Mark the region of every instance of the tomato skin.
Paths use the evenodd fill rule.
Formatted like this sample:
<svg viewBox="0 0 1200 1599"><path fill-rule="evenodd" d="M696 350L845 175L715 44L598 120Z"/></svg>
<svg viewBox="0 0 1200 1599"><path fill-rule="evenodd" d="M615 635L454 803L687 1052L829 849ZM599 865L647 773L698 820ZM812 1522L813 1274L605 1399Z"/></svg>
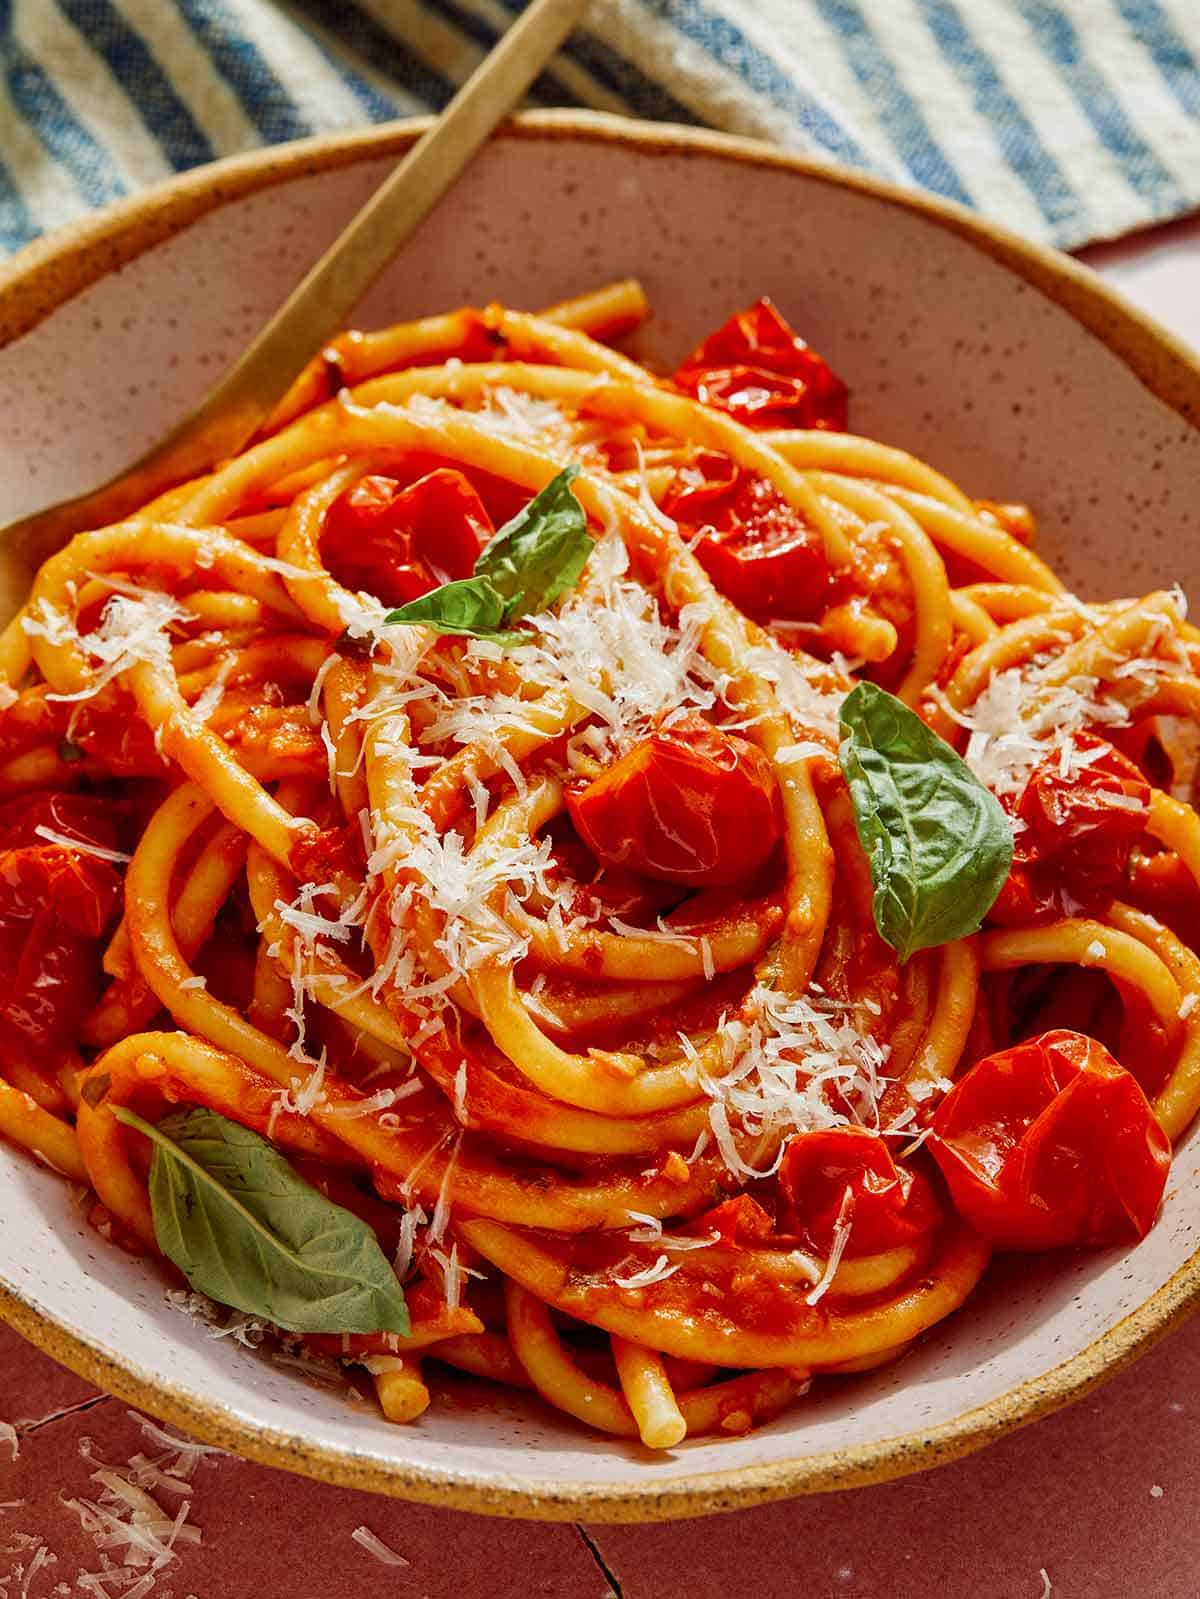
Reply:
<svg viewBox="0 0 1200 1599"><path fill-rule="evenodd" d="M80 1018L96 996L97 966L94 946L111 920L120 899L120 880L111 865L62 847L44 844L39 847L0 849L0 1043L36 1057L67 1043L74 1035Z"/></svg>
<svg viewBox="0 0 1200 1599"><path fill-rule="evenodd" d="M1077 755L1098 757L1063 779L1057 756L1042 762L1028 782L1019 802L1017 815L1026 824L1032 847L1041 863L1052 863L1081 884L1093 877L1113 884L1125 875L1132 846L1144 830L1149 812L1150 787L1136 766L1104 739L1083 732L1071 738Z"/></svg>
<svg viewBox="0 0 1200 1599"><path fill-rule="evenodd" d="M37 832L38 827L45 827L64 836L110 849L118 847L113 805L109 802L92 796L59 791L37 791L20 795L0 804L0 849L11 850L24 848L41 849L47 847L47 840Z"/></svg>
<svg viewBox="0 0 1200 1599"><path fill-rule="evenodd" d="M678 718L660 728L587 786L567 792L567 808L578 833L597 858L654 879L697 887L716 887L738 883L758 869L772 852L780 834L778 790L770 763L764 753L743 739L725 733L695 714Z"/></svg>
<svg viewBox="0 0 1200 1599"><path fill-rule="evenodd" d="M797 1134L786 1146L778 1175L779 1186L791 1211L789 1230L805 1238L812 1248L826 1254L833 1244L839 1215L851 1225L845 1253L849 1256L873 1254L912 1243L937 1225L940 1213L927 1178L915 1169L897 1165L884 1140L864 1128L848 1126Z"/></svg>
<svg viewBox="0 0 1200 1599"><path fill-rule="evenodd" d="M17 702L0 714L0 752L6 759L41 744L67 742L86 754L95 769L120 777L163 776L167 766L154 744L154 730L137 715L130 695L117 684L108 684L94 697L77 703L48 699L45 684L25 692Z"/></svg>
<svg viewBox="0 0 1200 1599"><path fill-rule="evenodd" d="M744 612L762 619L808 620L819 614L828 600L830 574L822 536L763 478L742 472L730 458L718 452L702 451L693 465L679 470L662 503L665 514L700 531L692 548L716 587Z"/></svg>
<svg viewBox="0 0 1200 1599"><path fill-rule="evenodd" d="M41 825L63 836L112 848L117 840L112 807L104 801L70 793L46 791L18 796L0 805L0 1048L17 1053L39 1068L54 1069L56 1055L75 1037L81 1017L97 996L98 966L95 946L114 917L121 898L121 879L111 864L47 840L36 832Z"/></svg>
<svg viewBox="0 0 1200 1599"><path fill-rule="evenodd" d="M793 329L765 296L731 318L693 350L672 377L676 387L751 427L765 429L847 429L847 387Z"/></svg>
<svg viewBox="0 0 1200 1599"><path fill-rule="evenodd" d="M989 917L1007 926L1054 920L1068 913L1064 892L1076 903L1088 908L1100 908L1124 888L1134 844L1143 836L1149 814L1150 787L1139 768L1105 740L1087 732L1071 736L1076 754L1089 759L1063 778L1058 754L1051 754L1034 770L1016 804L1016 817L1022 825L1015 834L1012 872Z"/></svg>
<svg viewBox="0 0 1200 1599"><path fill-rule="evenodd" d="M474 487L462 473L449 468L436 468L404 488L393 478L374 474L361 479L330 506L322 533L322 553L334 576L349 588L374 594L384 603L400 607L446 582L471 576L475 561L495 530Z"/></svg>
<svg viewBox="0 0 1200 1599"><path fill-rule="evenodd" d="M938 1107L927 1144L947 1183L956 1207L974 1229L1002 1249L1039 1250L1070 1245L1105 1245L1143 1237L1155 1220L1170 1167L1171 1146L1139 1084L1094 1038L1060 1028L982 1059L971 1067Z"/></svg>

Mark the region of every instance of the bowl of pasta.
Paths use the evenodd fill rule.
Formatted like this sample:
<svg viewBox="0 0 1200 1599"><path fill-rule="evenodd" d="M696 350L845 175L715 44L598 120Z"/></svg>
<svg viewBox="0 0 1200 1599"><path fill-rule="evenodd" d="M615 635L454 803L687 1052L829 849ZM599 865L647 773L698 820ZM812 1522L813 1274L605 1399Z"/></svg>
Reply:
<svg viewBox="0 0 1200 1599"><path fill-rule="evenodd" d="M502 1515L646 1520L880 1480L949 1460L1082 1394L1169 1329L1200 1293L1192 1122L1200 1103L1200 822L1194 809L1200 650L1184 595L1200 575L1192 520L1200 369L1081 268L950 208L744 141L579 113L522 116L496 139L240 456L29 566L0 550L0 850L0 1312L65 1365L213 1444L330 1481ZM199 394L415 135L408 125L240 157L176 180L29 249L0 278L0 519L88 486L132 456Z"/></svg>

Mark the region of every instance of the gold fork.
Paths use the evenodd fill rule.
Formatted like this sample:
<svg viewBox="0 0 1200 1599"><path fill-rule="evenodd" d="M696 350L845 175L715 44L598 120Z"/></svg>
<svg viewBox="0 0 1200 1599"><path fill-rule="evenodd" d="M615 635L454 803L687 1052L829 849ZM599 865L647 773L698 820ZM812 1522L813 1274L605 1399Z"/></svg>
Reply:
<svg viewBox="0 0 1200 1599"><path fill-rule="evenodd" d="M79 531L107 525L134 511L160 492L202 473L245 446L303 367L344 324L353 307L475 155L504 116L514 108L583 13L588 0L533 0L395 169L306 275L220 380L187 417L129 467L90 492L50 506L0 528L5 583L16 600L23 598L40 564Z"/></svg>

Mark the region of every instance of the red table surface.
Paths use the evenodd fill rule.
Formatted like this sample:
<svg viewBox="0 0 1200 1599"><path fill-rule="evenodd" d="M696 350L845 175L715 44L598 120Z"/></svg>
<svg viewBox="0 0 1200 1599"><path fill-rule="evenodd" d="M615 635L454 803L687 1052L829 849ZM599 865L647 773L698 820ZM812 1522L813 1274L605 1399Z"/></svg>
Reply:
<svg viewBox="0 0 1200 1599"><path fill-rule="evenodd" d="M203 1460L196 1470L192 1517L204 1537L161 1574L154 1599L385 1599L686 1599L911 1599L1124 1599L1196 1599L1200 1594L1200 1395L1200 1322L1197 1318L1101 1390L1073 1407L960 1462L897 1483L766 1506L725 1517L655 1526L591 1527L496 1521L327 1487L225 1456ZM74 1596L76 1574L99 1569L97 1550L61 1497L95 1493L79 1441L92 1438L97 1455L122 1463L145 1442L127 1408L64 1371L6 1329L0 1328L0 1417L17 1424L21 1453L11 1465L0 1440L0 1506L0 1550L0 1599L52 1599L61 1583ZM1200 345L1200 221L1190 221L1087 253L1093 265L1181 337ZM12 1546L15 1532L35 1533L58 1558L33 1574L27 1594L15 1569L30 1553ZM384 1566L350 1538L365 1525L410 1564Z"/></svg>

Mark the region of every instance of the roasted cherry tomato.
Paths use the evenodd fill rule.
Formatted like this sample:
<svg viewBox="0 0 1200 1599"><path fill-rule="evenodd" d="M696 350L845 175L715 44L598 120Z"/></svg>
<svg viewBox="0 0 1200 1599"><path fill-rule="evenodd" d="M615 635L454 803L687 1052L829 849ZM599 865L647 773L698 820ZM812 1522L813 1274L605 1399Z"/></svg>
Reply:
<svg viewBox="0 0 1200 1599"><path fill-rule="evenodd" d="M681 468L663 500L663 512L699 532L692 548L717 588L744 611L756 617L795 620L816 617L828 601L829 571L822 538L765 478L744 473L728 457L718 452L702 451L692 465Z"/></svg>
<svg viewBox="0 0 1200 1599"><path fill-rule="evenodd" d="M883 1139L863 1128L850 1126L798 1134L792 1138L785 1149L778 1176L779 1187L791 1211L788 1229L805 1238L816 1251L827 1254L835 1239L839 1222L850 1227L845 1249L850 1256L873 1254L911 1243L934 1227L940 1216L929 1182L920 1172L897 1164Z"/></svg>
<svg viewBox="0 0 1200 1599"><path fill-rule="evenodd" d="M401 606L444 583L470 576L477 558L495 529L476 491L462 472L438 467L404 488L393 478L374 475L363 478L331 505L322 534L322 552L332 574L347 587L376 595L384 604Z"/></svg>
<svg viewBox="0 0 1200 1599"><path fill-rule="evenodd" d="M1002 1249L1037 1250L1068 1245L1104 1245L1141 1237L1154 1224L1171 1161L1171 1146L1139 1084L1094 1038L1064 1029L1048 1032L977 1062L947 1095L936 1112L927 1145L945 1177L956 1207L974 1229Z"/></svg>
<svg viewBox="0 0 1200 1599"><path fill-rule="evenodd" d="M741 882L766 862L780 834L778 791L770 763L759 749L737 736L724 733L697 715L688 715L664 725L587 786L567 794L568 811L579 834L598 859L665 881L699 887L720 886Z"/></svg>
<svg viewBox="0 0 1200 1599"><path fill-rule="evenodd" d="M847 429L847 388L819 356L794 332L770 300L764 297L736 315L697 347L674 374L675 385L707 404L719 408L751 427L767 429Z"/></svg>
<svg viewBox="0 0 1200 1599"><path fill-rule="evenodd" d="M112 807L104 801L70 793L44 791L16 797L0 805L0 1046L51 1072L59 1062L52 1057L74 1037L82 1015L96 997L96 944L115 915L120 896L120 878L111 864L45 837L39 827L58 837L112 849L117 841Z"/></svg>
<svg viewBox="0 0 1200 1599"><path fill-rule="evenodd" d="M1067 776L1063 775L1062 754L1052 753L1033 772L1015 807L1017 820L1012 872L991 913L991 920L1010 925L1050 919L1065 915L1073 903L1090 909L1105 903L1120 891L1127 878L1132 848L1146 828L1151 788L1138 768L1107 741L1089 733L1072 734Z"/></svg>
<svg viewBox="0 0 1200 1599"><path fill-rule="evenodd" d="M110 864L56 845L0 850L0 1045L45 1066L47 1052L62 1048L75 1034L80 1019L96 996L96 945L112 918L120 898L120 880Z"/></svg>
<svg viewBox="0 0 1200 1599"><path fill-rule="evenodd" d="M27 691L0 716L0 752L6 759L44 744L57 745L59 757L69 764L87 758L91 769L122 777L165 776L166 766L154 743L154 730L136 714L129 692L113 682L93 697L76 703L51 699L46 685Z"/></svg>
<svg viewBox="0 0 1200 1599"><path fill-rule="evenodd" d="M113 804L97 797L60 791L37 791L20 795L0 804L0 848L7 850L26 848L45 848L51 841L38 831L39 827L66 838L111 849L118 846Z"/></svg>

